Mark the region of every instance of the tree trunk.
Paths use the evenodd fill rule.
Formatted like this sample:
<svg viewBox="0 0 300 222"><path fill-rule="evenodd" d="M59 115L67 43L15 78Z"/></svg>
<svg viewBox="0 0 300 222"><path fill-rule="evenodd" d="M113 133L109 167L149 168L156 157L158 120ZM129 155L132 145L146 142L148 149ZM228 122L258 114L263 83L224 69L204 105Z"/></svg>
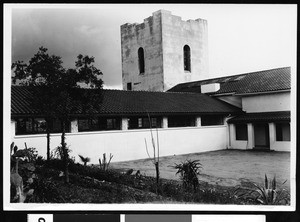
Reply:
<svg viewBox="0 0 300 222"><path fill-rule="evenodd" d="M46 120L47 128L46 126L47 141L47 160L50 160L50 133L52 129L52 122L50 118L47 118Z"/></svg>
<svg viewBox="0 0 300 222"><path fill-rule="evenodd" d="M50 130L48 126L47 129L47 160L50 160Z"/></svg>
<svg viewBox="0 0 300 222"><path fill-rule="evenodd" d="M67 149L65 141L65 131L66 121L64 120L62 120L62 130L61 143L63 155L63 161L65 169L64 168L65 172L65 182L68 183L69 183L69 172L68 168L69 162L69 158Z"/></svg>
<svg viewBox="0 0 300 222"><path fill-rule="evenodd" d="M155 162L156 176L157 192L159 189L159 162Z"/></svg>

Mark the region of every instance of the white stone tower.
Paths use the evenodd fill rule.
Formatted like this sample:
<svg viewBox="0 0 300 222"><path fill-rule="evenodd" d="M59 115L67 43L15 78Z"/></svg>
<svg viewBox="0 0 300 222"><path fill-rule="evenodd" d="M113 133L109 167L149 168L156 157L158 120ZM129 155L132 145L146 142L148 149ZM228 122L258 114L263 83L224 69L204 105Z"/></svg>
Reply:
<svg viewBox="0 0 300 222"><path fill-rule="evenodd" d="M207 21L202 19L182 21L181 17L172 15L170 11L159 10L149 17L145 19L143 23L125 24L121 26L121 40L122 62L122 74L123 90L130 90L165 91L180 83L205 79L209 78L208 65L208 44Z"/></svg>

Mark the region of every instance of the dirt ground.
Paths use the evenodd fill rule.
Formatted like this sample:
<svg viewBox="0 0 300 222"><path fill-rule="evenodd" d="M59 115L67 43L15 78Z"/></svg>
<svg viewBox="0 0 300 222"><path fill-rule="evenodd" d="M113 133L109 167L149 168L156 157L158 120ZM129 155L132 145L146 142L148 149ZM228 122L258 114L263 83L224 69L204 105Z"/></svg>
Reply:
<svg viewBox="0 0 300 222"><path fill-rule="evenodd" d="M225 186L237 186L250 181L263 185L265 173L270 178L276 176L276 180L279 187L283 187L289 190L290 184L290 152L267 152L257 151L227 150L219 150L221 151L216 151L201 153L195 153L183 155L162 157L160 159L160 177L168 179L179 179L179 175L175 175L177 171L171 167L188 159L193 160L199 160L203 167L199 179L212 184L217 184ZM119 162L111 163L111 167L125 170L134 169L134 173L139 169L142 175L155 176L155 169L151 159L142 159L133 161ZM287 180L283 186L282 183Z"/></svg>

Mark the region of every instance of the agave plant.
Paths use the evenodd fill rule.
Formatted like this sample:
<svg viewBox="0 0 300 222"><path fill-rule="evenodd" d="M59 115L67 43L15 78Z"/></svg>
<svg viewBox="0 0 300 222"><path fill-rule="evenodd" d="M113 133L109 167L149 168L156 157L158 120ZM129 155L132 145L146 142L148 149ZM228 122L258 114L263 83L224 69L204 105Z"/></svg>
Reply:
<svg viewBox="0 0 300 222"><path fill-rule="evenodd" d="M250 182L253 186L253 188L246 188L247 192L244 193L236 197L240 198L244 198L253 200L261 204L266 205L278 205L284 201L286 202L284 203L289 203L289 194L285 189L281 189L277 188L276 176L271 180L270 181L265 173L265 177L264 184L262 185L257 185L256 183ZM287 180L282 183L282 185L287 181Z"/></svg>

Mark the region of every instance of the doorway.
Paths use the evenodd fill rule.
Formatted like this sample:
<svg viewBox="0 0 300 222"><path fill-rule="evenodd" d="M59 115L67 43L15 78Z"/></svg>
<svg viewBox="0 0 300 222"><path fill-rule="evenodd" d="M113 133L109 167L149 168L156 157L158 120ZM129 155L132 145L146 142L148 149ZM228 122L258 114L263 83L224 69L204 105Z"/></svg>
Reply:
<svg viewBox="0 0 300 222"><path fill-rule="evenodd" d="M254 144L255 148L262 149L270 149L269 132L269 127L268 123L257 123L259 124L254 124Z"/></svg>

